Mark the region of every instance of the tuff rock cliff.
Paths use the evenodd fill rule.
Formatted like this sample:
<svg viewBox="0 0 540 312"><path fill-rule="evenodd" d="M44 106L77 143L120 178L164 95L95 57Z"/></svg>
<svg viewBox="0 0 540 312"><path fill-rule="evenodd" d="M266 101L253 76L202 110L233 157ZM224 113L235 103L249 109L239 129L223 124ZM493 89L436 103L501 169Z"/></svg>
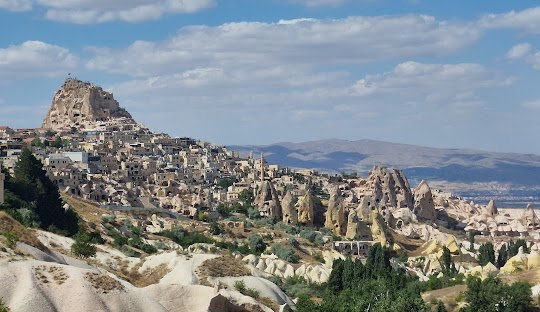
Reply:
<svg viewBox="0 0 540 312"><path fill-rule="evenodd" d="M81 129L90 128L97 122L104 122L116 119L127 119L135 123L129 113L124 109L120 107L118 102L114 99L113 94L105 91L100 87L90 83L71 78L68 78L56 93L53 98L51 107L43 123L42 127L56 131L63 130L68 130L72 128Z"/></svg>

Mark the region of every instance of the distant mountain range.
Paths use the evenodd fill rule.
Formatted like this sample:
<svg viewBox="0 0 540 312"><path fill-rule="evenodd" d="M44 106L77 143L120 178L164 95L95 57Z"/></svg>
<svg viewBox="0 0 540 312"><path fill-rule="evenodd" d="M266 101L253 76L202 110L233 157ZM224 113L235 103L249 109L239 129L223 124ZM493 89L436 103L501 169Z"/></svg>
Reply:
<svg viewBox="0 0 540 312"><path fill-rule="evenodd" d="M490 152L466 149L448 149L434 148L369 140L352 141L336 139L323 140L297 143L279 143L263 146L228 146L244 155L252 152L258 154L263 152L268 162L294 168L310 168L328 172L355 172L364 177L373 166L385 166L403 169L413 185L425 179L432 185L483 201L483 197L500 197L500 200L512 202L519 201L540 201L540 155Z"/></svg>

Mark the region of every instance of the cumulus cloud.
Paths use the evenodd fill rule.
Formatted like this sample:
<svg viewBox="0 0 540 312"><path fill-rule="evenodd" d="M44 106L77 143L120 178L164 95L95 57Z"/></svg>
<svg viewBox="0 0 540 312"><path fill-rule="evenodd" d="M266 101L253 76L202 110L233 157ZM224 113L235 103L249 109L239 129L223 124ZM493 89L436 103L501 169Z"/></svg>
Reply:
<svg viewBox="0 0 540 312"><path fill-rule="evenodd" d="M407 15L405 16L353 17L341 19L302 19L281 21L277 23L245 22L224 24L216 27L204 26L185 27L175 36L168 40L159 42L137 41L125 49L93 48L95 56L88 64L89 68L100 69L137 76L143 76L184 71L195 67L246 66L273 66L287 64L355 64L398 58L444 55L464 48L477 40L480 35L478 31L468 25L441 21L437 21L434 17L421 15Z"/></svg>
<svg viewBox="0 0 540 312"><path fill-rule="evenodd" d="M540 70L540 52L534 50L531 44L527 43L523 43L516 45L510 49L507 53L507 58L514 60L521 60L532 65L534 69Z"/></svg>
<svg viewBox="0 0 540 312"><path fill-rule="evenodd" d="M368 75L356 83L353 89L358 95L363 96L377 94L390 94L394 96L399 95L399 99L404 95L413 95L416 97L423 94L427 99L441 96L445 98L454 97L462 97L463 94L471 94L473 90L485 87L510 84L511 80L501 78L500 75L496 75L482 65L466 63L458 64L426 64L410 61L396 65L393 70L387 73L372 75Z"/></svg>
<svg viewBox="0 0 540 312"><path fill-rule="evenodd" d="M77 57L72 54L68 49L58 46L39 41L27 41L19 45L11 45L5 48L0 48L0 81L8 78L23 77L50 76L65 75L71 70L79 66L80 62Z"/></svg>
<svg viewBox="0 0 540 312"><path fill-rule="evenodd" d="M540 33L540 7L535 7L519 11L512 11L499 14L489 14L484 16L480 19L479 24L481 27L489 29L502 28L515 28L524 29L532 33Z"/></svg>
<svg viewBox="0 0 540 312"><path fill-rule="evenodd" d="M29 10L36 6L42 7L46 9L45 17L50 20L80 24L91 24L108 22L117 20L134 23L139 22L158 19L167 14L191 13L210 8L215 5L214 0L106 0L0 0L0 8L13 11Z"/></svg>
<svg viewBox="0 0 540 312"><path fill-rule="evenodd" d="M152 128L173 133L211 139L220 142L254 141L251 132L267 133L265 125L281 125L273 128L267 138L258 138L258 143L276 141L281 137L292 140L291 133L298 134L302 140L308 132L317 133L323 128L333 130L327 135L340 137L340 131L362 127L380 127L374 122L384 117L394 130L411 122L411 114L421 107L429 107L414 117L441 122L440 117L455 114L464 121L468 113L485 108L486 99L483 92L509 84L511 80L478 64L427 64L405 61L426 56L439 56L463 50L477 41L483 31L466 23L443 21L425 15L405 15L401 16L352 17L340 19L306 19L284 20L273 23L253 22L228 23L218 26L194 26L182 28L176 35L164 41L137 41L124 48L92 47L88 52L93 55L86 68L131 76L132 80L110 86L119 100L131 109L136 117ZM363 74L364 66L375 62L398 63L389 73ZM201 120L208 120L213 129L228 128L227 132L214 133L199 125ZM155 112L168 111L167 117ZM235 124L234 130L228 126L231 122Z"/></svg>
<svg viewBox="0 0 540 312"><path fill-rule="evenodd" d="M448 114L452 112L459 114L480 108L485 104L481 94L482 90L487 90L494 87L506 86L512 84L512 79L490 70L481 65L464 63L460 64L427 64L409 61L397 65L389 72L371 75L367 75L362 79L358 80L351 88L351 93L363 99L378 103L377 109L382 109L399 110L405 113L416 110L421 107L425 110L437 111L442 110Z"/></svg>

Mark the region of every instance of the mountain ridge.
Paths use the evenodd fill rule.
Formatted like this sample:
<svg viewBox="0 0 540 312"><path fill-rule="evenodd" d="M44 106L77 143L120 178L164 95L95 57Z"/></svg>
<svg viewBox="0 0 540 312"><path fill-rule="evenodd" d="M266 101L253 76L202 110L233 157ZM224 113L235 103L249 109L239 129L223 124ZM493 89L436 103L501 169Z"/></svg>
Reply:
<svg viewBox="0 0 540 312"><path fill-rule="evenodd" d="M286 142L259 146L255 145L241 146L243 145L228 146L244 155L251 152L264 154L268 162L292 168L308 168L330 173L347 172L356 172L360 175L365 175L373 166L401 167L413 183L418 183L422 180L428 180L436 185L442 186L449 184L453 185L452 191L462 195L469 195L473 198L502 195L504 199L533 200L540 198L540 155L498 152L494 152L472 149L448 148L437 148L365 139L358 140L326 139L296 143Z"/></svg>

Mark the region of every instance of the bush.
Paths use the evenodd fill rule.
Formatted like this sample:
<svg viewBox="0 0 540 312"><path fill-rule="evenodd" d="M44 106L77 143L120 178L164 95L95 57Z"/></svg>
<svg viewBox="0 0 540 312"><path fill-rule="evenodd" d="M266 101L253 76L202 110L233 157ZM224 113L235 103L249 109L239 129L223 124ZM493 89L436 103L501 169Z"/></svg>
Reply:
<svg viewBox="0 0 540 312"><path fill-rule="evenodd" d="M298 234L299 232L298 228L294 226L287 224L286 224L281 221L279 222L278 222L274 225L274 229L280 230L292 235Z"/></svg>
<svg viewBox="0 0 540 312"><path fill-rule="evenodd" d="M141 248L144 252L148 254L152 254L157 252L157 248L152 245L148 244L143 244Z"/></svg>
<svg viewBox="0 0 540 312"><path fill-rule="evenodd" d="M197 232L189 233L182 228L178 227L171 230L167 230L163 231L159 234L172 240L178 244L185 248L193 244L198 243L212 243L215 241L201 233Z"/></svg>
<svg viewBox="0 0 540 312"><path fill-rule="evenodd" d="M246 255L250 254L250 250L249 246L245 244L239 245L239 244L235 242L231 243L227 242L216 242L215 245L220 248L229 250L232 253L236 252L242 254L242 255Z"/></svg>
<svg viewBox="0 0 540 312"><path fill-rule="evenodd" d="M250 250L256 253L260 253L264 251L266 248L266 244L261 236L257 234L251 234L248 238L248 243Z"/></svg>
<svg viewBox="0 0 540 312"><path fill-rule="evenodd" d="M17 232L11 231L7 231L5 232L1 232L0 235L2 235L6 238L7 242L7 244L10 248L14 248L19 239L19 235Z"/></svg>
<svg viewBox="0 0 540 312"><path fill-rule="evenodd" d="M290 297L299 297L303 296L312 297L316 296L320 297L323 295L325 286L307 281L306 279L300 276L294 276L284 280L280 288L282 288L285 293Z"/></svg>
<svg viewBox="0 0 540 312"><path fill-rule="evenodd" d="M86 233L82 233L78 232L74 237L75 241L71 247L71 252L77 256L85 258L94 257L96 254L97 250L96 246L91 243L91 236Z"/></svg>
<svg viewBox="0 0 540 312"><path fill-rule="evenodd" d="M169 250L169 247L165 243L161 241L158 241L154 243L154 247L158 248L156 249L165 250Z"/></svg>
<svg viewBox="0 0 540 312"><path fill-rule="evenodd" d="M281 259L292 263L297 263L301 259L300 258L291 247L287 246L276 243L272 245L271 252Z"/></svg>
<svg viewBox="0 0 540 312"><path fill-rule="evenodd" d="M256 290L251 288L247 288L244 281L243 280L239 280L234 283L234 288L239 292L247 296L249 296L255 299L258 299L260 295L259 291Z"/></svg>
<svg viewBox="0 0 540 312"><path fill-rule="evenodd" d="M215 221L210 224L210 233L213 235L220 235L222 232L220 225L216 222Z"/></svg>
<svg viewBox="0 0 540 312"><path fill-rule="evenodd" d="M299 235L303 238L318 246L324 245L323 244L323 234L319 232L309 229L305 229L301 231L300 231Z"/></svg>
<svg viewBox="0 0 540 312"><path fill-rule="evenodd" d="M0 299L0 312L10 312L10 310L8 306L4 303L3 299Z"/></svg>
<svg viewBox="0 0 540 312"><path fill-rule="evenodd" d="M248 217L251 219L256 219L261 217L260 213L258 209L258 208L250 206L247 210Z"/></svg>
<svg viewBox="0 0 540 312"><path fill-rule="evenodd" d="M246 290L246 286L244 281L243 280L239 280L234 283L234 287L237 291L242 293Z"/></svg>

